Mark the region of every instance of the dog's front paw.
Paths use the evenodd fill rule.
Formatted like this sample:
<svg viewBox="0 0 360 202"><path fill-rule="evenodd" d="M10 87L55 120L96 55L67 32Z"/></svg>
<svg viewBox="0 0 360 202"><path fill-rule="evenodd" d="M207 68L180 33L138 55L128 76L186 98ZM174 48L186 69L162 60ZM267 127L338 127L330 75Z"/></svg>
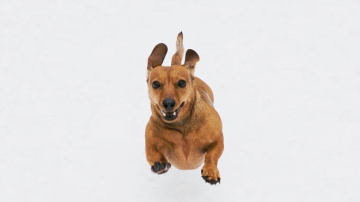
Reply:
<svg viewBox="0 0 360 202"><path fill-rule="evenodd" d="M155 162L154 165L151 166L151 169L154 173L161 174L165 173L170 169L171 165L171 164L166 162L162 163L158 162Z"/></svg>
<svg viewBox="0 0 360 202"><path fill-rule="evenodd" d="M212 185L219 183L220 183L220 174L216 166L204 166L201 171L202 177L204 180Z"/></svg>

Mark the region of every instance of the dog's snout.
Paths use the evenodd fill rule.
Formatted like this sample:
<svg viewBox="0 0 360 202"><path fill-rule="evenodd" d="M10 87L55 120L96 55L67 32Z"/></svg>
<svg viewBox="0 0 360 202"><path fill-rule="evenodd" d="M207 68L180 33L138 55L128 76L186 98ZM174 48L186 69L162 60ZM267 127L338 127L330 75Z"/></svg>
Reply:
<svg viewBox="0 0 360 202"><path fill-rule="evenodd" d="M164 100L163 103L162 103L166 111L171 112L174 108L174 107L176 104L175 100L171 99L172 98L168 98Z"/></svg>

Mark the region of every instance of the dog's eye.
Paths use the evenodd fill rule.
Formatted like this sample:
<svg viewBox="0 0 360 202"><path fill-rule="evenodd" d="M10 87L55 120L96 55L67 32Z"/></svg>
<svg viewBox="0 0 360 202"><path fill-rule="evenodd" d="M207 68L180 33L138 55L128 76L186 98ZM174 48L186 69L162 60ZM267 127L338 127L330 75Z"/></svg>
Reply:
<svg viewBox="0 0 360 202"><path fill-rule="evenodd" d="M152 87L155 89L159 88L161 85L158 81L154 81L152 84Z"/></svg>
<svg viewBox="0 0 360 202"><path fill-rule="evenodd" d="M184 87L186 86L186 82L183 80L181 80L178 82L178 86L183 88Z"/></svg>

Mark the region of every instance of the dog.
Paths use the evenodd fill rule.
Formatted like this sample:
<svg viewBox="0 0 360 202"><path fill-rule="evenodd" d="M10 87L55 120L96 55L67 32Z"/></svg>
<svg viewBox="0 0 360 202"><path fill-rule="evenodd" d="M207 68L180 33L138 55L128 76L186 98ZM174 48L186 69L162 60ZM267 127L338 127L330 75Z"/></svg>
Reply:
<svg viewBox="0 0 360 202"><path fill-rule="evenodd" d="M162 66L162 64L167 52L167 46L162 43L156 45L148 59L147 70L147 82L152 114L146 126L145 135L145 143L146 157L152 171L158 174L162 174L168 171L172 165L179 169L184 170L195 169L204 164L201 171L202 178L211 185L220 183L220 175L217 165L224 148L224 142L222 130L222 123L219 115L213 106L214 98L213 93L209 86L199 78L194 75L196 63L200 60L199 56L194 50L188 49L185 55L185 61L182 66L181 63L184 51L183 42L183 33L181 32L177 35L176 47L176 51L172 58L171 66Z"/></svg>

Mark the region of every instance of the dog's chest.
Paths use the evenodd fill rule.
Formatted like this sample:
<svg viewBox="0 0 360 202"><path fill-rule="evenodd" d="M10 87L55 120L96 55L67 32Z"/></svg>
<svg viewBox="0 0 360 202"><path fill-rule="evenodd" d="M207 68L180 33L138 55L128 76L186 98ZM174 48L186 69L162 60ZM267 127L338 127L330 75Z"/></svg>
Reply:
<svg viewBox="0 0 360 202"><path fill-rule="evenodd" d="M167 156L167 159L176 167L180 169L193 169L199 167L203 163L205 154L204 147L207 143L206 139L200 137L200 134L194 133L183 134L179 133L172 133L170 142L171 142L171 146Z"/></svg>

